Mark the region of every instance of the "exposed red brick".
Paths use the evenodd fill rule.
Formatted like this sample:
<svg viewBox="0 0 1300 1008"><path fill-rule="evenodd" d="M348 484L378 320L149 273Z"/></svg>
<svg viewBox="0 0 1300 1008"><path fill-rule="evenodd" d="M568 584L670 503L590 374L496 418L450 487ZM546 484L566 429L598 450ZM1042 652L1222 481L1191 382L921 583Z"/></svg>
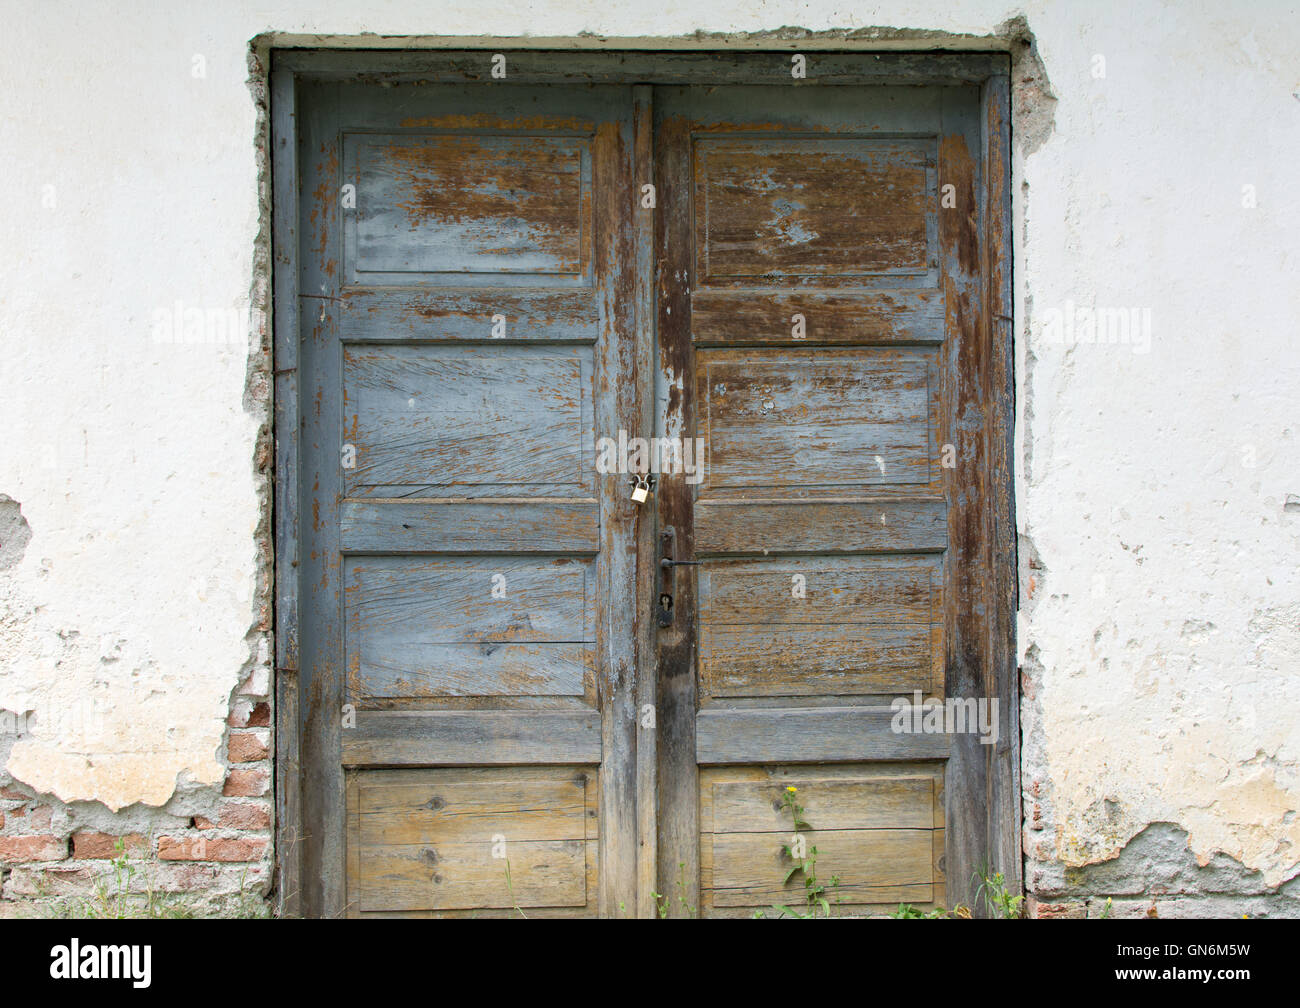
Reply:
<svg viewBox="0 0 1300 1008"><path fill-rule="evenodd" d="M9 817L13 820L21 820L19 824L23 829L31 831L44 830L49 828L52 821L52 810L47 806L26 806L10 810Z"/></svg>
<svg viewBox="0 0 1300 1008"><path fill-rule="evenodd" d="M227 719L227 724L231 727L237 728L254 727L269 727L270 721L270 710L268 702L260 702L248 707L246 701L242 703L237 702Z"/></svg>
<svg viewBox="0 0 1300 1008"><path fill-rule="evenodd" d="M209 830L214 828L215 824L210 820L201 816L196 816L193 821L194 828L201 830Z"/></svg>
<svg viewBox="0 0 1300 1008"><path fill-rule="evenodd" d="M172 861L196 861L241 862L260 860L268 848L268 840L261 838L211 838L204 836L185 837L160 837L158 843L158 855L161 860Z"/></svg>
<svg viewBox="0 0 1300 1008"><path fill-rule="evenodd" d="M228 758L231 763L246 763L259 761L265 759L268 754L268 747L254 732L232 732L229 737L228 744Z"/></svg>
<svg viewBox="0 0 1300 1008"><path fill-rule="evenodd" d="M266 794L270 787L269 775L264 769L233 769L227 775L222 795L229 797L259 797Z"/></svg>
<svg viewBox="0 0 1300 1008"><path fill-rule="evenodd" d="M4 786L0 788L0 799L28 800L31 796L11 786Z"/></svg>
<svg viewBox="0 0 1300 1008"><path fill-rule="evenodd" d="M65 859L67 852L66 840L50 834L18 836L0 837L0 861L14 862L31 861L53 861Z"/></svg>
<svg viewBox="0 0 1300 1008"><path fill-rule="evenodd" d="M1050 903L1033 900L1030 904L1031 916L1040 919L1081 919L1087 916L1086 907L1081 903L1068 902L1060 903Z"/></svg>
<svg viewBox="0 0 1300 1008"><path fill-rule="evenodd" d="M219 811L218 824L225 829L254 830L265 830L270 828L271 822L270 810L267 806L259 804L225 802Z"/></svg>
<svg viewBox="0 0 1300 1008"><path fill-rule="evenodd" d="M148 843L143 835L134 833L122 835L87 831L80 831L73 834L73 857L80 859L114 859L125 853L129 856L139 856L148 853ZM124 848L123 853L117 850L118 839L123 840Z"/></svg>

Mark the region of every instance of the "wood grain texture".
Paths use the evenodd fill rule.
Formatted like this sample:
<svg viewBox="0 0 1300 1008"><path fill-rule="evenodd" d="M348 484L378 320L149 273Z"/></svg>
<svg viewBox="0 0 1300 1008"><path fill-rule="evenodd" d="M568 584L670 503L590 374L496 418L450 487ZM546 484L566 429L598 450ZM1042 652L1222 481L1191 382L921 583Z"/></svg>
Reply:
<svg viewBox="0 0 1300 1008"><path fill-rule="evenodd" d="M428 553L529 553L594 554L598 548L598 511L594 500L513 500L471 501L367 499L343 501L340 520L342 548L347 552Z"/></svg>
<svg viewBox="0 0 1300 1008"><path fill-rule="evenodd" d="M591 255L591 155L588 140L568 137L500 135L385 135L364 133L345 136L345 177L356 186L356 209L350 220L346 253L353 273L538 274L582 275Z"/></svg>
<svg viewBox="0 0 1300 1008"><path fill-rule="evenodd" d="M933 645L940 636L940 629L919 625L872 627L829 626L705 627L700 630L700 668L702 703L718 698L765 697L854 696L882 694L907 694L918 689L927 696L933 694L935 656Z"/></svg>
<svg viewBox="0 0 1300 1008"><path fill-rule="evenodd" d="M650 506L638 508L636 516L636 547L637 557L634 631L637 661L635 736L636 751L637 881L636 916L651 920L658 915L654 893L658 891L657 713L658 667L654 636L657 629L652 618L657 572L654 562L655 514ZM644 437L654 432L655 317L655 211L638 205L633 219L634 251L634 281L632 303L635 313L634 384L641 393L637 405L637 429ZM655 178L654 146L653 88L644 85L633 87L633 181L637 186Z"/></svg>
<svg viewBox="0 0 1300 1008"><path fill-rule="evenodd" d="M694 580L685 571L669 585L661 568L655 595L671 594L673 616L669 627L657 627L658 701L654 713L656 723L658 838L656 853L657 892L678 894L666 906L671 917L686 916L699 901L699 846L696 741L697 678L696 667L696 605ZM684 438L696 432L695 359L690 340L692 179L690 159L691 123L683 113L656 100L654 146L658 209L655 226L658 355L655 382L657 408L654 427L658 436ZM662 475L656 493L657 530L673 529L679 559L695 556L695 492L682 473Z"/></svg>
<svg viewBox="0 0 1300 1008"><path fill-rule="evenodd" d="M349 559L345 565L349 698L354 704L378 697L512 696L583 696L591 692L595 663L595 586L589 582L592 564L582 561L448 558L370 557Z"/></svg>
<svg viewBox="0 0 1300 1008"><path fill-rule="evenodd" d="M934 904L944 891L943 867L934 860L935 837L943 835L940 796L942 772L937 764L870 765L834 764L821 767L719 767L703 771L701 796L702 862L701 914L724 917L742 909L802 906L802 876L783 882L793 863L784 850L796 836L785 798L790 797L801 807L807 826L799 831L806 845L817 849L818 876L825 882L835 876L840 883L827 892L836 913L862 913L869 907L892 903Z"/></svg>
<svg viewBox="0 0 1300 1008"><path fill-rule="evenodd" d="M809 553L846 554L854 553L943 551L947 545L946 502L939 500L882 500L866 501L768 501L758 502L703 500L695 504L698 554L732 554Z"/></svg>
<svg viewBox="0 0 1300 1008"><path fill-rule="evenodd" d="M343 470L347 495L403 496L415 491L424 496L465 494L474 491L496 494L544 493L555 496L593 493L592 361L585 350L558 351L515 347L471 348L347 345L343 351L345 444L355 447L355 464Z"/></svg>
<svg viewBox="0 0 1300 1008"><path fill-rule="evenodd" d="M385 288L377 290L358 289L345 292L340 307L340 334L343 341L363 343L470 341L500 343L595 343L599 333L599 307L594 289L549 289L544 287L479 289L417 287L411 290Z"/></svg>
<svg viewBox="0 0 1300 1008"><path fill-rule="evenodd" d="M922 288L877 290L765 290L760 297L751 290L740 291L724 288L701 288L692 293L692 335L697 345L762 345L938 343L943 340L943 304L939 291ZM795 336L796 316L802 316L803 335Z"/></svg>
<svg viewBox="0 0 1300 1008"><path fill-rule="evenodd" d="M301 909L309 917L337 917L343 915L346 899L344 868L345 804L341 759L341 718L344 690L341 558L338 512L342 491L339 434L343 426L340 396L341 350L335 326L339 268L340 156L337 115L340 84L323 83L299 89L298 164L300 192L319 196L298 202L300 255L299 346L300 438L299 442L300 606L301 613L299 695L302 824L296 845L301 854Z"/></svg>
<svg viewBox="0 0 1300 1008"><path fill-rule="evenodd" d="M805 624L872 625L906 623L932 624L942 617L942 569L937 557L853 558L796 558L711 562L701 572L700 621L706 625L765 625L775 623Z"/></svg>
<svg viewBox="0 0 1300 1008"><path fill-rule="evenodd" d="M941 694L943 662L942 568L936 559L927 558L786 560L717 562L707 565L700 574L700 673L703 698L772 696L846 696L872 694Z"/></svg>
<svg viewBox="0 0 1300 1008"><path fill-rule="evenodd" d="M502 911L497 877L459 840L442 852L447 890L439 897L416 894L431 881L400 843L344 852L345 770L354 796L359 775L387 767L540 768L576 763L599 768L608 786L589 789L602 828L570 849L567 837L530 839L518 855L534 874L521 888L543 913L590 914L635 904L636 832L632 711L635 543L623 503L625 480L593 471L595 434L626 428L639 400L630 357L630 94L627 88L558 88L527 94L516 88L386 88L350 81L313 86L310 127L299 138L303 319L301 515L312 531L298 585L311 603L300 705L304 760L304 912L314 915ZM362 898L362 877L382 880L379 899ZM506 575L505 598L491 597L490 571Z"/></svg>
<svg viewBox="0 0 1300 1008"><path fill-rule="evenodd" d="M465 710L444 712L357 711L355 726L342 731L342 762L349 766L485 766L515 764L599 763L602 749L600 719L596 712L583 712Z"/></svg>
<svg viewBox="0 0 1300 1008"><path fill-rule="evenodd" d="M825 865L843 865L843 870L836 869L840 881L834 894L846 904L889 902L929 903L933 896L930 880L932 865L931 833L927 830L820 830L807 832L808 844L817 846L819 861ZM799 893L782 883L793 862L780 849L790 839L788 834L732 834L713 838L711 901L718 906L763 907L799 900Z"/></svg>
<svg viewBox="0 0 1300 1008"><path fill-rule="evenodd" d="M697 266L701 285L728 278L817 279L858 277L863 275L925 272L931 257L926 215L934 213L927 191L927 152L921 143L853 138L745 139L709 137L696 140L693 159Z"/></svg>
<svg viewBox="0 0 1300 1008"><path fill-rule="evenodd" d="M890 829L930 829L934 827L934 780L932 776L865 777L861 779L823 779L800 777L797 784L783 785L777 782L732 781L713 783L712 788L712 830L715 835L733 832L789 832L791 820L783 805L783 792L786 786L796 786L796 796L806 819L817 830Z"/></svg>
<svg viewBox="0 0 1300 1008"><path fill-rule="evenodd" d="M1001 74L988 77L981 90L987 206L984 274L988 287L988 314L991 332L989 449L993 596L991 619L991 675L993 690L1003 712L1004 727L996 744L990 775L989 831L990 863L1005 875L1011 892L1023 891L1022 871L1019 671L1016 658L1015 623L1018 605L1017 544L1013 491L1015 394L1012 271L1012 222L1011 105L1009 76Z"/></svg>
<svg viewBox="0 0 1300 1008"><path fill-rule="evenodd" d="M600 552L598 560L603 602L596 625L597 695L602 715L601 823L598 911L602 917L634 917L637 905L637 765L636 761L637 621L638 515L624 474L606 473L600 476ZM595 271L601 298L601 334L596 350L599 362L596 384L597 428L606 438L638 428L647 391L637 376L635 254L634 208L636 199L631 89L621 88L611 94L610 111L598 128L593 143L595 222Z"/></svg>
<svg viewBox="0 0 1300 1008"><path fill-rule="evenodd" d="M981 141L978 88L945 88L943 129L939 147L939 183L953 186L955 204L940 214L941 266L946 312L944 415L940 425L956 448L954 467L944 470L949 507L948 624L945 676L949 697L990 698L989 659L990 556L989 551L991 485L987 466L989 331L981 274L984 217L978 160ZM947 775L947 861L950 900L975 905L974 877L978 868L988 860L989 747L969 732L955 735Z"/></svg>
<svg viewBox="0 0 1300 1008"><path fill-rule="evenodd" d="M697 361L700 431L707 445L707 474L700 486L701 495L728 488L784 489L820 486L845 488L931 484L938 476L932 433L938 402L931 362L920 356L887 354L883 351L813 352L769 349L764 351L702 350Z"/></svg>
<svg viewBox="0 0 1300 1008"><path fill-rule="evenodd" d="M701 709L696 718L697 759L699 764L800 763L946 759L951 752L952 738L945 734L895 733L892 727L893 711L887 707L848 706L844 707L801 707L726 709Z"/></svg>
<svg viewBox="0 0 1300 1008"><path fill-rule="evenodd" d="M296 82L290 72L278 71L271 75L272 244L275 476L274 480L275 650L275 840L277 856L276 913L289 918L301 916L301 851L296 838L302 822L299 703L299 654L300 602L298 568L300 563L299 490L299 424L298 347L300 335L298 275L298 167L295 130L297 110Z"/></svg>
<svg viewBox="0 0 1300 1008"><path fill-rule="evenodd" d="M555 768L544 769L371 771L359 774L350 795L353 802L351 844L355 851L351 888L359 913L550 907L588 909L597 849L597 788L591 771Z"/></svg>

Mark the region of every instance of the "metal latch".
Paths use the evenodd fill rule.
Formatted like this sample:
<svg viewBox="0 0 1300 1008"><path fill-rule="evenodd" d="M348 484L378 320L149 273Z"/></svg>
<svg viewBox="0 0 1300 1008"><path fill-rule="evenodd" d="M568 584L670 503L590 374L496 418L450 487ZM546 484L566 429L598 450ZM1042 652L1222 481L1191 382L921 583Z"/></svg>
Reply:
<svg viewBox="0 0 1300 1008"><path fill-rule="evenodd" d="M676 542L675 529L671 526L667 526L660 530L659 543L659 576L660 588L656 619L660 627L669 627L673 621L674 568L681 566L701 566L701 561L679 560L675 558L675 546Z"/></svg>

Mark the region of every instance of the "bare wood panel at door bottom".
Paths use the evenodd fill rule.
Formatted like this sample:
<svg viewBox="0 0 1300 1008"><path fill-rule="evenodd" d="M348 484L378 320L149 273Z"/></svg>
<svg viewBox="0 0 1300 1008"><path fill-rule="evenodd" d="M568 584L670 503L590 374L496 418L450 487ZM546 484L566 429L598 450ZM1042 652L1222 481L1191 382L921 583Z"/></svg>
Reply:
<svg viewBox="0 0 1300 1008"><path fill-rule="evenodd" d="M595 912L599 851L597 769L570 767L505 767L497 769L472 768L353 771L348 779L348 915L523 915L531 911L551 915L587 915Z"/></svg>
<svg viewBox="0 0 1300 1008"><path fill-rule="evenodd" d="M946 888L943 867L944 827L943 767L935 762L894 765L841 764L811 767L721 767L702 770L700 806L701 838L701 916L750 916L760 910L770 917L778 906L803 906L803 875L784 881L794 863L784 849L794 841L794 823L782 800L788 793L802 808L808 827L800 831L809 849L816 847L816 871L835 913L848 915L877 912L904 902L927 908L943 904Z"/></svg>

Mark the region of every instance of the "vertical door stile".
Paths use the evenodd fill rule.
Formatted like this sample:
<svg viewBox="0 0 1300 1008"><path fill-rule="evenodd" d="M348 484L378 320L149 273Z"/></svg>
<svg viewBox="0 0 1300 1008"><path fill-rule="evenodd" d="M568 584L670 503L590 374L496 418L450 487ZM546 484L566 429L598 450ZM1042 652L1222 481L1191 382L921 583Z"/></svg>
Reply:
<svg viewBox="0 0 1300 1008"><path fill-rule="evenodd" d="M310 517L303 524L301 576L304 589L299 706L301 720L302 802L304 822L311 824L302 838L302 902L319 916L338 917L346 912L343 866L344 838L344 787L340 759L344 658L342 607L343 592L339 524L342 405L338 392L341 382L341 346L336 334L341 253L339 244L341 137L338 115L338 83L312 85L300 106L301 239L304 249L299 296L302 333L301 356L303 425L301 443L300 514Z"/></svg>
<svg viewBox="0 0 1300 1008"><path fill-rule="evenodd" d="M955 446L955 465L944 470L948 511L946 698L979 700L991 697L989 616L992 599L990 579L987 440L988 368L990 360L989 328L981 286L983 207L978 89L968 86L943 87L937 169L940 187L950 186L954 204L939 214L940 267L945 313L941 431L945 441ZM973 903L974 875L988 860L988 747L972 732L953 733L952 753L946 767L946 865L950 891L963 902Z"/></svg>
<svg viewBox="0 0 1300 1008"><path fill-rule="evenodd" d="M636 541L637 563L634 631L637 660L636 734L637 886L637 916L650 919L656 916L658 803L657 798L657 657L655 650L653 607L655 584L654 541L656 520L654 505L647 502L636 511ZM655 260L655 222L660 212L656 206L647 206L645 186L656 184L653 143L654 127L653 86L635 84L632 89L634 166L632 199L636 208L634 232L634 358L631 382L639 393L635 436L650 438L654 429L654 384L656 371Z"/></svg>
<svg viewBox="0 0 1300 1008"><path fill-rule="evenodd" d="M292 918L301 916L301 851L297 834L302 822L299 702L299 571L302 528L299 519L300 436L299 401L299 268L297 211L301 205L298 182L298 154L296 142L297 82L292 73L278 68L271 75L273 130L272 163L273 203L274 392L276 463L274 484L275 544L275 842L278 855L276 886L278 916Z"/></svg>
<svg viewBox="0 0 1300 1008"><path fill-rule="evenodd" d="M638 834L635 806L637 789L636 730L637 505L630 500L626 474L615 471L599 476L603 601L597 606L597 667L600 671L598 694L602 723L600 897L598 910L603 917L636 915ZM593 147L593 193L600 206L595 214L595 250L602 323L596 354L600 361L595 393L599 435L617 440L621 431L633 432L640 424L641 397L636 380L635 345L638 318L636 297L635 258L634 126L631 114L630 89L619 88L610 102L610 110L598 127ZM594 465L594 453L586 464Z"/></svg>
<svg viewBox="0 0 1300 1008"><path fill-rule="evenodd" d="M695 589L692 568L682 568L672 577L671 626L658 628L657 780L659 843L656 860L659 891L667 901L670 916L689 916L699 906L699 812L696 750ZM655 158L658 206L655 217L657 244L656 265L658 359L656 432L661 438L683 440L695 431L695 364L691 344L691 307L693 220L691 196L691 139L689 121L683 116L664 117L663 104L656 104ZM694 556L694 488L681 472L661 472L656 506L660 533L672 528L679 557ZM657 595L663 591L664 574L656 569Z"/></svg>
<svg viewBox="0 0 1300 1008"><path fill-rule="evenodd" d="M1004 72L988 77L982 86L984 195L986 205L983 274L987 280L990 353L988 398L989 408L989 459L992 518L990 535L993 585L990 669L994 693L1004 713L1002 730L994 751L989 784L989 856L991 864L1004 873L1010 892L1023 890L1023 870L1020 849L1021 804L1020 729L1014 617L1017 609L1017 541L1012 484L1014 441L1014 362L1012 268L1010 253L1012 227L1010 117L1010 77Z"/></svg>

